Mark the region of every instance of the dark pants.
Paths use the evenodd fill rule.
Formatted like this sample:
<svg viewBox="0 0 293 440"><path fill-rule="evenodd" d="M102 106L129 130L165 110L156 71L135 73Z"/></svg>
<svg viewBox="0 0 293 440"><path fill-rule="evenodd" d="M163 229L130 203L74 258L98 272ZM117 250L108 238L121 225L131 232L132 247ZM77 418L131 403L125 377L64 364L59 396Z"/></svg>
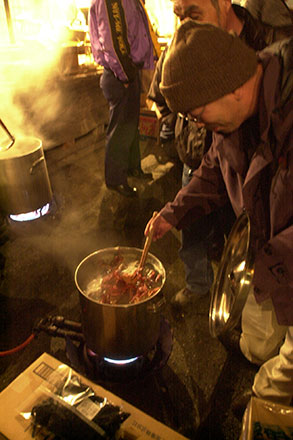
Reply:
<svg viewBox="0 0 293 440"><path fill-rule="evenodd" d="M138 72L135 80L126 87L120 82L110 70L105 68L101 78L100 85L103 93L109 104L109 124L107 130L105 161L105 181L107 185L117 185L127 183L127 176L128 172L140 168L139 132L138 127L139 123L140 103L140 80Z"/></svg>
<svg viewBox="0 0 293 440"><path fill-rule="evenodd" d="M212 215L211 214L198 220L182 230L182 245L179 251L179 254L185 268L185 277L187 289L197 295L201 296L207 293L211 287L213 282L214 276L212 265L209 257L208 250L210 246L214 230ZM183 169L182 182L183 187L189 184L192 177L192 170L185 164Z"/></svg>

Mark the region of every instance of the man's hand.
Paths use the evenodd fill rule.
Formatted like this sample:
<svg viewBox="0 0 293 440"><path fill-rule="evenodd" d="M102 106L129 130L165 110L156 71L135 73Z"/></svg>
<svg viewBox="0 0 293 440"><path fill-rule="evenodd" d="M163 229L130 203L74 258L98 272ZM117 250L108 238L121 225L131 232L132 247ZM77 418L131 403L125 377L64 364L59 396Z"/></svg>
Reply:
<svg viewBox="0 0 293 440"><path fill-rule="evenodd" d="M145 236L147 236L150 230L150 228L153 228L153 241L155 241L158 239L162 238L165 234L167 232L172 229L172 225L165 220L161 215L157 214L156 216L151 218L147 224L144 233Z"/></svg>

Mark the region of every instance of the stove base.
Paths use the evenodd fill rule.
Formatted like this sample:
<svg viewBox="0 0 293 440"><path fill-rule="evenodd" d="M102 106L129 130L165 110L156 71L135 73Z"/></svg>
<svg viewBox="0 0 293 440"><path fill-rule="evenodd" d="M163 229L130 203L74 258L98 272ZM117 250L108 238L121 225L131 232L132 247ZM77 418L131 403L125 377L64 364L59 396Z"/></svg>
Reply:
<svg viewBox="0 0 293 440"><path fill-rule="evenodd" d="M88 377L94 382L103 383L107 382L116 383L127 383L142 380L151 373L162 368L167 363L173 347L172 332L169 322L165 318L161 318L160 331L158 341L154 347L147 355L141 356L129 363L117 364L109 362L102 357L88 349L85 343L80 343L78 347L68 336L66 339L66 350L67 356L73 368Z"/></svg>

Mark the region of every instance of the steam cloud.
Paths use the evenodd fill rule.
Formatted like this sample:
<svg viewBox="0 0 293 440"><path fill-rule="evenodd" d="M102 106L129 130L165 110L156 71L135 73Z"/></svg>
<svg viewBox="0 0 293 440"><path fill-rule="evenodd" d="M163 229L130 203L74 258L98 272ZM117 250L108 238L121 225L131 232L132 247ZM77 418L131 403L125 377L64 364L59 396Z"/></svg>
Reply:
<svg viewBox="0 0 293 440"><path fill-rule="evenodd" d="M43 143L50 142L50 132L55 123L56 115L62 114L63 100L62 92L58 82L62 73L61 56L62 44L66 39L68 30L67 26L74 19L76 12L69 3L55 0L36 2L26 2L21 7L10 2L13 34L16 42L9 41L8 28L4 11L0 5L0 35L1 39L0 48L1 63L0 68L0 89L1 93L0 106L0 117L4 123L15 137L22 136L34 136L42 139ZM0 128L0 141L4 138Z"/></svg>

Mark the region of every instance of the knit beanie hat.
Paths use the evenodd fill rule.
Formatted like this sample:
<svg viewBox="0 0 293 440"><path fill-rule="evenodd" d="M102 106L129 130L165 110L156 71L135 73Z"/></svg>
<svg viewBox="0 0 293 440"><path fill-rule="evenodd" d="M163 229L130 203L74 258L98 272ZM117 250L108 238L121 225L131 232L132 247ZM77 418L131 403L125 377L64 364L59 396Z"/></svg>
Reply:
<svg viewBox="0 0 293 440"><path fill-rule="evenodd" d="M165 99L168 106L173 112L186 112L205 105L218 99L232 92L245 83L255 73L257 65L257 59L255 51L250 48L236 36L230 34L226 31L212 25L199 23L190 19L182 23L176 32L163 64L162 75L162 80L160 84L160 90Z"/></svg>

